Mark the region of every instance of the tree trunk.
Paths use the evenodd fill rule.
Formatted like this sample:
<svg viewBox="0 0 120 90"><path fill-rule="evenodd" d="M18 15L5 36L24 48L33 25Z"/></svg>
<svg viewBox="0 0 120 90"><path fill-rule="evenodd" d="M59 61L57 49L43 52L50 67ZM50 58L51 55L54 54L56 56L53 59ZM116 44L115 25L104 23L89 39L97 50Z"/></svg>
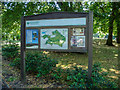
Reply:
<svg viewBox="0 0 120 90"><path fill-rule="evenodd" d="M117 2L117 8L118 6L116 16L117 30L117 43L119 43L120 45L120 13L119 9L120 5L120 1L118 4Z"/></svg>
<svg viewBox="0 0 120 90"><path fill-rule="evenodd" d="M113 46L112 41L113 28L113 23L114 21L113 16L111 16L109 22L109 33L106 45Z"/></svg>
<svg viewBox="0 0 120 90"><path fill-rule="evenodd" d="M106 45L111 46L113 46L112 40L113 28L113 24L115 16L114 15L114 11L116 8L115 4L116 3L112 2L112 12L109 18L109 33L108 38L106 44Z"/></svg>
<svg viewBox="0 0 120 90"><path fill-rule="evenodd" d="M120 45L120 17L117 23L117 43L119 43Z"/></svg>

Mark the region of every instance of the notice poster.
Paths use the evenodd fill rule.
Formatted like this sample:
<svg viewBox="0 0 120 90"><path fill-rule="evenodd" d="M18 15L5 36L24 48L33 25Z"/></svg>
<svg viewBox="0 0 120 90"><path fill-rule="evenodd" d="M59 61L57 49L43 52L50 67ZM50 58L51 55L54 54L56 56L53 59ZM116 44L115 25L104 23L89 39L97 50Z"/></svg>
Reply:
<svg viewBox="0 0 120 90"><path fill-rule="evenodd" d="M84 28L73 28L73 35L84 35Z"/></svg>
<svg viewBox="0 0 120 90"><path fill-rule="evenodd" d="M41 42L40 40L41 44L40 42L40 48L43 49L68 49L68 29L67 28L63 28L61 29L41 29L41 33L40 38Z"/></svg>
<svg viewBox="0 0 120 90"><path fill-rule="evenodd" d="M31 30L27 30L26 33L26 43L32 43L32 31Z"/></svg>
<svg viewBox="0 0 120 90"><path fill-rule="evenodd" d="M26 44L38 44L38 30L36 29L30 29L26 30Z"/></svg>
<svg viewBox="0 0 120 90"><path fill-rule="evenodd" d="M26 48L38 48L38 45L35 44L38 44L38 29L27 29L26 32Z"/></svg>
<svg viewBox="0 0 120 90"><path fill-rule="evenodd" d="M85 47L85 36L77 36L77 47Z"/></svg>
<svg viewBox="0 0 120 90"><path fill-rule="evenodd" d="M71 39L71 46L76 47L85 47L85 36L72 36Z"/></svg>

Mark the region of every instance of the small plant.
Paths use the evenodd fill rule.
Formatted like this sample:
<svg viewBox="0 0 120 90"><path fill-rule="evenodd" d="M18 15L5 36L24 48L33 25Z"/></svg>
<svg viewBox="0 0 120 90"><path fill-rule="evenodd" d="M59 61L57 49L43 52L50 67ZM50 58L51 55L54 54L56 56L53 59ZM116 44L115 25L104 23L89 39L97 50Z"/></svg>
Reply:
<svg viewBox="0 0 120 90"><path fill-rule="evenodd" d="M58 67L56 68L53 70L52 69L51 77L59 81L61 80L59 79L63 79L62 73L63 74L66 72L62 71L64 70L59 67Z"/></svg>
<svg viewBox="0 0 120 90"><path fill-rule="evenodd" d="M7 81L10 82L17 80L17 78L15 77L10 77L10 79L9 77Z"/></svg>
<svg viewBox="0 0 120 90"><path fill-rule="evenodd" d="M20 60L22 60L18 57L17 57L12 61L10 63L11 66L15 66L20 69Z"/></svg>
<svg viewBox="0 0 120 90"><path fill-rule="evenodd" d="M68 84L71 88L86 88L87 72L87 71L82 69L82 68L79 67L79 69L76 65L74 68L76 69L72 70L68 70L68 74L67 79L69 81Z"/></svg>
<svg viewBox="0 0 120 90"><path fill-rule="evenodd" d="M18 53L19 48L18 44L10 44L8 45L4 45L2 48L2 55L3 55L5 59L12 59L16 57L17 56L18 56L19 51Z"/></svg>

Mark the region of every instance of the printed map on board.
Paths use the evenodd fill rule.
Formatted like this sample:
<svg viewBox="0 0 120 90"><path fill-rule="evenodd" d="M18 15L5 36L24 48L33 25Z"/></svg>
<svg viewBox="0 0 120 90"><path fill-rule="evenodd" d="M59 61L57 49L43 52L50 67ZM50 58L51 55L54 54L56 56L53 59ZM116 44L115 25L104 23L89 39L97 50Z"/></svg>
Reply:
<svg viewBox="0 0 120 90"><path fill-rule="evenodd" d="M41 29L41 49L67 49L68 47L68 29Z"/></svg>

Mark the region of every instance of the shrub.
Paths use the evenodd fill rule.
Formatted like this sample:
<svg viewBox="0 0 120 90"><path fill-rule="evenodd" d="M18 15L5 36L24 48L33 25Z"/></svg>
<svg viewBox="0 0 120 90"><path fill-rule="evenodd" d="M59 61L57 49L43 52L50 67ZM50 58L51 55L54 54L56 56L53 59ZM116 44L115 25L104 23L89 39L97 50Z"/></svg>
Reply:
<svg viewBox="0 0 120 90"><path fill-rule="evenodd" d="M28 73L32 73L37 74L37 77L41 77L40 76L48 74L52 69L54 67L55 67L58 62L57 60L51 59L41 52L37 53L39 52L32 52L34 53L30 52L27 52L26 55L25 59L26 63L25 67L26 65L26 70ZM20 68L20 60L22 60L18 57L16 58L12 61L10 65L12 66L16 66L16 67Z"/></svg>
<svg viewBox="0 0 120 90"><path fill-rule="evenodd" d="M19 51L18 53L19 48L18 44L10 44L8 45L4 45L2 48L2 55L3 55L5 59L12 59L16 57L17 56L18 56Z"/></svg>
<svg viewBox="0 0 120 90"><path fill-rule="evenodd" d="M39 77L43 75L47 74L51 71L53 67L55 67L58 62L56 60L52 59L51 59L41 52L37 53L37 52L32 53L28 52L27 54L26 52L26 59L25 57L26 63L26 68L27 72L34 73L38 73L37 76L38 77Z"/></svg>

